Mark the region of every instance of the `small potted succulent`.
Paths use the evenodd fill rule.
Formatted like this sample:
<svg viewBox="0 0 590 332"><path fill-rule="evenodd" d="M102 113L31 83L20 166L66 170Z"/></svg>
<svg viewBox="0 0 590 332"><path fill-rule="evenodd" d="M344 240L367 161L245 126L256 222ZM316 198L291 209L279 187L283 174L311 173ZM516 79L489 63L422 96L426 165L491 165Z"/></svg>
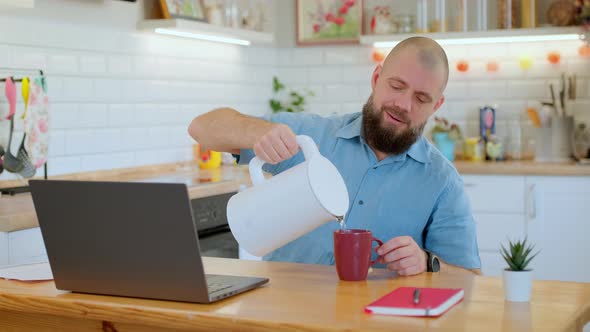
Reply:
<svg viewBox="0 0 590 332"><path fill-rule="evenodd" d="M534 246L527 243L526 237L523 241L509 241L509 245L508 250L501 244L501 253L508 266L503 272L503 278L505 295L506 301L519 302L526 302L530 301L532 282L532 269L527 268L532 259L540 252L533 253Z"/></svg>

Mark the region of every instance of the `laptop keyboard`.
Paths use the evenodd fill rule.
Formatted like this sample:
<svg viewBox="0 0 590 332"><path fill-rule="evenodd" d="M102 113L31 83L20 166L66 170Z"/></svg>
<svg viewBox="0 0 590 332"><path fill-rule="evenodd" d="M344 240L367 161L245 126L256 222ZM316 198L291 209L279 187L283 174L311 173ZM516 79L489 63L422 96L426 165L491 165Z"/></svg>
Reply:
<svg viewBox="0 0 590 332"><path fill-rule="evenodd" d="M216 292L232 287L232 285L228 285L214 280L207 280L207 284L209 292L210 293Z"/></svg>

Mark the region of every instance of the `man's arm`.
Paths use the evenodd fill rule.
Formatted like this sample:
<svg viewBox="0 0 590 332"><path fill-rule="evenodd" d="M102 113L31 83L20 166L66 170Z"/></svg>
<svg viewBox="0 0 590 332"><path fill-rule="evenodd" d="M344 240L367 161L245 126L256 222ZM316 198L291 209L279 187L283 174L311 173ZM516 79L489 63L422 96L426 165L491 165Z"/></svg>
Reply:
<svg viewBox="0 0 590 332"><path fill-rule="evenodd" d="M419 274L427 271L427 253L409 236L399 236L388 241L376 249L380 256L379 263L387 264L387 268L398 273L405 276ZM479 269L468 269L446 263L439 258L440 270L441 273L471 273L480 274Z"/></svg>
<svg viewBox="0 0 590 332"><path fill-rule="evenodd" d="M230 108L218 108L193 119L188 129L189 135L205 148L217 151L229 152L239 154L239 149L248 149L252 148L258 139L271 129L273 124L264 120L242 114L235 110Z"/></svg>
<svg viewBox="0 0 590 332"><path fill-rule="evenodd" d="M231 108L219 108L199 116L193 119L188 129L189 135L206 149L240 154L240 149L253 149L257 156L269 163L274 164L290 158L298 152L298 146L294 134L289 127L283 124L273 123L257 118L242 114Z"/></svg>

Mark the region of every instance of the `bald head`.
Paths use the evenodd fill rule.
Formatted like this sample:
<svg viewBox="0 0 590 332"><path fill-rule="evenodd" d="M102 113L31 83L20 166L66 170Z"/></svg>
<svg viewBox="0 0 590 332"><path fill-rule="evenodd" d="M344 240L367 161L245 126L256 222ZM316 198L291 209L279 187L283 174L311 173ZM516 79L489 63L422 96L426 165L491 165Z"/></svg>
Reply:
<svg viewBox="0 0 590 332"><path fill-rule="evenodd" d="M437 42L429 38L423 37L410 37L397 44L390 52L384 61L383 68L387 67L389 63L395 60L397 54L404 50L413 49L416 53L418 62L425 68L432 71L442 69L444 72L444 82L441 91L444 90L448 81L449 69L448 59L444 50Z"/></svg>

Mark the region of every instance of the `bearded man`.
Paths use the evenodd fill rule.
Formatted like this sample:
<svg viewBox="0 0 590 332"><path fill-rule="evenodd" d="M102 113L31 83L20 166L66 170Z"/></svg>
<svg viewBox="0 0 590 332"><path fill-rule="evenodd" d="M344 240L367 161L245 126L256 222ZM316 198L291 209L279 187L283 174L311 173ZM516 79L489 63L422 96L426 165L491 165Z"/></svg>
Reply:
<svg viewBox="0 0 590 332"><path fill-rule="evenodd" d="M309 135L318 145L321 153L335 165L345 180L350 200L346 221L347 228L371 230L374 236L386 242L377 248L376 259L384 266L400 275L413 275L425 272L479 272L480 266L475 224L461 178L452 164L439 153L422 135L425 124L444 102L443 93L448 80L449 69L447 56L441 46L433 40L425 37L411 37L397 44L381 65L377 65L371 76L372 92L361 112L330 117L299 113L278 113L266 119L250 117L228 108L220 108L196 117L189 126L189 134L206 148L238 154L240 163L248 163L255 155L267 162L264 170L275 175L305 160L296 144L296 135ZM321 264L334 264L332 233L339 227L338 223L327 223L265 256L266 260Z"/></svg>

